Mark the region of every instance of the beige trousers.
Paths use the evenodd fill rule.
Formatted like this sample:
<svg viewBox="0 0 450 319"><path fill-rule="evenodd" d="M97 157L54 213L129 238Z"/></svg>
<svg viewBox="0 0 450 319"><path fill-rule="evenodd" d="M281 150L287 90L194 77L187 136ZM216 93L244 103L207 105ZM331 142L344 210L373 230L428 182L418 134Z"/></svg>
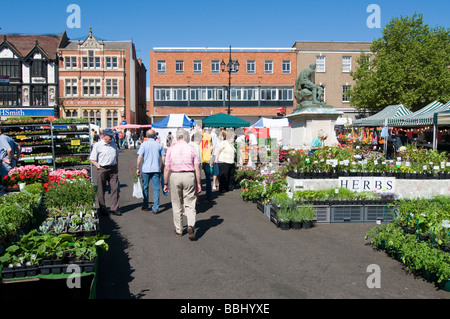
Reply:
<svg viewBox="0 0 450 319"><path fill-rule="evenodd" d="M196 202L197 198L195 193L196 187L195 172L179 172L181 173L172 172L170 175L170 190L173 214L173 219L175 230L181 234L183 229L183 213L185 213L187 220L187 225L194 227L196 220Z"/></svg>

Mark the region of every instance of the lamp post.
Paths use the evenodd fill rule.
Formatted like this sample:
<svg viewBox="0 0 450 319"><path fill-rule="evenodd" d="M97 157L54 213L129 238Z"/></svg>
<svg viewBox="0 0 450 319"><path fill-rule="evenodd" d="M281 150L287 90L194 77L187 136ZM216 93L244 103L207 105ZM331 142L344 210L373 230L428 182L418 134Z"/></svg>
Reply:
<svg viewBox="0 0 450 319"><path fill-rule="evenodd" d="M221 71L225 73L225 71L229 73L228 94L228 109L227 114L230 115L231 111L231 74L232 72L237 73L239 69L239 64L238 60L232 60L231 57L231 47L230 45L230 49L229 62L226 64L222 59L221 66Z"/></svg>

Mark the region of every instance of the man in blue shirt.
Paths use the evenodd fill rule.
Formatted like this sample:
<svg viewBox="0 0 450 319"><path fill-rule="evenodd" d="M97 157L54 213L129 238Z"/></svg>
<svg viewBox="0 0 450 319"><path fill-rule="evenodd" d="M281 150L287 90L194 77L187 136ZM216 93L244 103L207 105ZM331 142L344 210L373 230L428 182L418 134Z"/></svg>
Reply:
<svg viewBox="0 0 450 319"><path fill-rule="evenodd" d="M140 147L137 153L138 157L137 160L136 171L138 176L142 176L143 188L143 203L142 210L149 211L149 182L151 181L153 192L153 196L154 202L152 208L153 213L157 214L159 207L160 186L161 180L161 163L164 163L165 157L164 147L155 140L156 133L153 129L149 129L146 133L147 139Z"/></svg>
<svg viewBox="0 0 450 319"><path fill-rule="evenodd" d="M7 175L10 170L16 166L16 160L18 160L20 156L21 150L20 145L16 142L9 136L3 134L0 127L0 157L1 163L0 170L1 178Z"/></svg>

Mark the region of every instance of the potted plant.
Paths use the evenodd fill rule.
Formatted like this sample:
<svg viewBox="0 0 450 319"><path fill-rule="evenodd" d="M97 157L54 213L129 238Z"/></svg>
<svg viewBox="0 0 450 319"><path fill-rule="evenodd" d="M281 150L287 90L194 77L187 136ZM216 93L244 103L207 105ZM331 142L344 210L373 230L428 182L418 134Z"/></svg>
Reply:
<svg viewBox="0 0 450 319"><path fill-rule="evenodd" d="M277 213L278 220L278 224L279 228L283 230L287 230L290 229L291 217L291 209L290 205L282 205L279 209Z"/></svg>
<svg viewBox="0 0 450 319"><path fill-rule="evenodd" d="M299 213L301 217L303 222L302 226L304 229L308 229L312 227L313 223L313 220L316 214L314 207L311 205L301 205L299 208Z"/></svg>
<svg viewBox="0 0 450 319"><path fill-rule="evenodd" d="M291 209L291 228L296 229L301 229L302 227L303 221L303 217L300 210L301 206L297 205L293 205Z"/></svg>

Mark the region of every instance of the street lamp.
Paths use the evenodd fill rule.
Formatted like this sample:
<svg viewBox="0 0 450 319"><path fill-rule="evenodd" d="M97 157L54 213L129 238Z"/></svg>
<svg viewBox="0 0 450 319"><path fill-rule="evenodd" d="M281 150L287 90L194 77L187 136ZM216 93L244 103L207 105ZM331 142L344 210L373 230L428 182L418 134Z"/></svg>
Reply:
<svg viewBox="0 0 450 319"><path fill-rule="evenodd" d="M239 64L238 60L232 60L231 57L231 47L230 45L230 49L229 62L226 64L222 59L221 66L221 71L225 73L225 71L229 73L228 96L228 110L227 112L229 116L231 112L231 73L237 73L239 69Z"/></svg>

